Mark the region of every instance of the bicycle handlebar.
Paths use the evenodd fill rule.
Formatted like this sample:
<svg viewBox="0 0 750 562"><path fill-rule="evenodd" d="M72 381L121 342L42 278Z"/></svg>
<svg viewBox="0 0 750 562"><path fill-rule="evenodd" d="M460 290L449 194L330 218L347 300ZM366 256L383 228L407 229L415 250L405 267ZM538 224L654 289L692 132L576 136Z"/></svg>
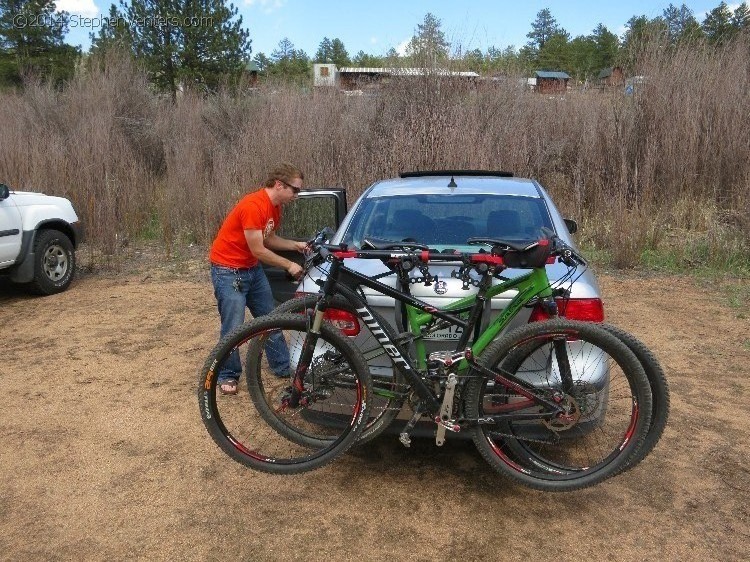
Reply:
<svg viewBox="0 0 750 562"><path fill-rule="evenodd" d="M397 261L411 269L419 264L434 262L461 262L465 265L484 268L483 264L490 266L506 268L502 253L509 251L522 251L532 249L542 241L537 241L522 247L517 244L494 239L470 239L471 243L493 245L492 252L479 252L474 254L457 252L453 253L425 250L385 249L387 250L349 248L346 244L329 244L325 243L333 234L333 230L327 227L316 234L308 243L309 253L306 251L305 270L332 257L340 260L352 258L367 259L378 259L392 263ZM578 265L587 266L587 262L578 252L563 241L553 232L548 229L543 229L547 243L552 245L549 255L559 257L561 261L570 267L574 267Z"/></svg>

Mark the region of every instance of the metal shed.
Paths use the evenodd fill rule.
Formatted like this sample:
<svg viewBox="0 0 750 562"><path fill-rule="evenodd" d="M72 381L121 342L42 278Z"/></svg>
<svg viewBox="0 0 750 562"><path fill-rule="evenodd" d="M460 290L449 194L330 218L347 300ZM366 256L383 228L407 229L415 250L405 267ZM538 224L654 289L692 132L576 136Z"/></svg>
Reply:
<svg viewBox="0 0 750 562"><path fill-rule="evenodd" d="M624 73L621 67L617 66L615 67L602 69L598 74L597 79L601 85L606 87L613 86L623 86L625 83Z"/></svg>
<svg viewBox="0 0 750 562"><path fill-rule="evenodd" d="M535 71L536 83L536 91L543 94L556 93L566 93L568 82L570 78L567 73L560 71Z"/></svg>

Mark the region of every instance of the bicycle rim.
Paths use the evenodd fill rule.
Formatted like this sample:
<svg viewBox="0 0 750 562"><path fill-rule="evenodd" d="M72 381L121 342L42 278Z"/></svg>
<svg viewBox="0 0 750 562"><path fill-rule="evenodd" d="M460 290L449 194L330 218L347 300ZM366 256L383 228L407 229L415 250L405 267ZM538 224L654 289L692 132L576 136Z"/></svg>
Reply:
<svg viewBox="0 0 750 562"><path fill-rule="evenodd" d="M504 420L495 426L479 425L477 436L486 459L490 457L496 467L526 484L543 489L573 489L592 484L616 473L639 448L648 429L651 410L651 397L647 381L640 363L622 342L592 325L559 321L546 323L551 326L523 329L517 342L486 356L486 365L507 376L522 380L534 387L541 395L563 407L566 414L553 418L533 417L544 410L501 384L485 380L480 382L475 396L478 417L489 416L510 410L532 416L528 419ZM555 345L564 347L572 375L572 387L564 390Z"/></svg>
<svg viewBox="0 0 750 562"><path fill-rule="evenodd" d="M295 473L319 467L342 453L352 445L362 430L367 414L367 404L370 392L370 378L360 354L331 327L323 326L313 357L304 374L302 399L298 407L290 406L291 377L277 375L267 359L267 352L273 347L286 346L289 352L291 372L296 370L302 344L307 334L308 322L298 316L278 315L265 317L244 325L222 340L210 357L201 375L199 396L203 420L217 444L234 459L255 469L277 473ZM219 389L218 375L233 353L237 353L242 367L237 393L233 395L222 395ZM263 353L248 353L259 345Z"/></svg>

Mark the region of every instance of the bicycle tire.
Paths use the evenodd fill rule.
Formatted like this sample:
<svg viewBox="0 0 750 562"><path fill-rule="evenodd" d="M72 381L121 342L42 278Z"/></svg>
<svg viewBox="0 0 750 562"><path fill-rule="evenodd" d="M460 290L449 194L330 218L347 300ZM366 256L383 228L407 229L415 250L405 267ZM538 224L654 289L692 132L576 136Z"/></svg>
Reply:
<svg viewBox="0 0 750 562"><path fill-rule="evenodd" d="M663 433L669 417L670 397L668 383L664 372L655 356L647 346L633 335L626 331L611 324L603 323L596 324L614 335L629 347L640 362L646 374L649 383L652 396L652 410L649 428L641 448L628 461L623 467L623 471L628 470L639 463L655 448ZM513 370L513 365L527 356L530 350L518 350L516 357L509 356L506 360L509 369Z"/></svg>
<svg viewBox="0 0 750 562"><path fill-rule="evenodd" d="M309 326L309 319L295 315L269 315L247 322L224 337L214 348L205 362L198 379L198 399L202 420L212 438L220 448L234 460L252 469L275 474L294 474L319 468L345 452L355 443L364 426L371 389L370 376L361 353L332 326L323 323L316 349L322 350L308 366L304 382L305 398L296 409L287 403L292 380L275 376L262 362L262 357L250 357L243 366L247 390L240 384L236 395L217 395L219 370L234 350L239 350L255 338L266 338L270 333L280 331L287 339L305 337ZM260 414L261 407L275 409L274 416ZM290 353L293 371L295 358L293 349Z"/></svg>
<svg viewBox="0 0 750 562"><path fill-rule="evenodd" d="M338 293L331 302L331 307L349 312L358 318L359 332L356 336L346 336L362 353L368 366L372 382L372 392L368 408L369 416L365 426L358 440L358 444L363 444L375 438L385 431L401 411L404 401L405 392L408 386L403 375L367 325L359 319L354 304ZM309 294L289 300L275 308L273 313L284 313L299 314L313 309L320 298L321 294ZM372 315L390 339L395 340L395 332L388 322L378 313L372 310ZM257 346L252 352L257 353L263 346ZM390 373L383 369L384 365L390 367Z"/></svg>
<svg viewBox="0 0 750 562"><path fill-rule="evenodd" d="M611 324L603 323L600 326L617 337L626 344L639 360L644 369L650 386L652 397L652 410L649 428L641 448L631 457L623 468L623 471L628 470L635 466L653 450L661 438L668 421L670 405L670 396L668 384L665 374L656 357L647 346L633 335L626 331Z"/></svg>
<svg viewBox="0 0 750 562"><path fill-rule="evenodd" d="M568 407L568 420L543 421L542 418L499 422L496 426L478 424L474 433L474 442L482 456L501 474L520 484L544 491L570 491L590 486L618 473L642 445L649 427L652 404L648 380L639 360L621 340L595 324L557 319L523 326L494 341L484 352L479 360L482 367L508 372L526 381L550 399L561 384L555 371L554 346L563 343L573 366L575 386L569 394L558 393L559 402ZM471 377L465 395L465 411L470 420L508 410L509 406L526 404L521 397L480 375ZM523 409L531 415L540 412L536 406Z"/></svg>

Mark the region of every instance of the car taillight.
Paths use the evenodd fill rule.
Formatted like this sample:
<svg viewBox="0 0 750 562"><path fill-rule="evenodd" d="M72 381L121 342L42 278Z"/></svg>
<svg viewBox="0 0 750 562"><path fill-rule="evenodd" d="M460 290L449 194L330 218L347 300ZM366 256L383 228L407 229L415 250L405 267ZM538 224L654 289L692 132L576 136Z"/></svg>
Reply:
<svg viewBox="0 0 750 562"><path fill-rule="evenodd" d="M324 315L324 319L336 327L345 335L351 337L357 336L360 332L360 326L358 317L353 313L339 309L329 308ZM295 293L295 297L300 297L305 296L309 293L300 292Z"/></svg>
<svg viewBox="0 0 750 562"><path fill-rule="evenodd" d="M358 317L354 314L340 309L328 308L324 315L324 319L332 324L340 330L344 335L352 337L358 335L360 331L360 327Z"/></svg>
<svg viewBox="0 0 750 562"><path fill-rule="evenodd" d="M604 317L603 304L601 299L569 299L557 298L556 301L558 308L559 315L568 319L573 320L596 322L604 322ZM550 318L549 314L544 310L540 302L534 308L529 319L529 323L533 322L546 320Z"/></svg>

